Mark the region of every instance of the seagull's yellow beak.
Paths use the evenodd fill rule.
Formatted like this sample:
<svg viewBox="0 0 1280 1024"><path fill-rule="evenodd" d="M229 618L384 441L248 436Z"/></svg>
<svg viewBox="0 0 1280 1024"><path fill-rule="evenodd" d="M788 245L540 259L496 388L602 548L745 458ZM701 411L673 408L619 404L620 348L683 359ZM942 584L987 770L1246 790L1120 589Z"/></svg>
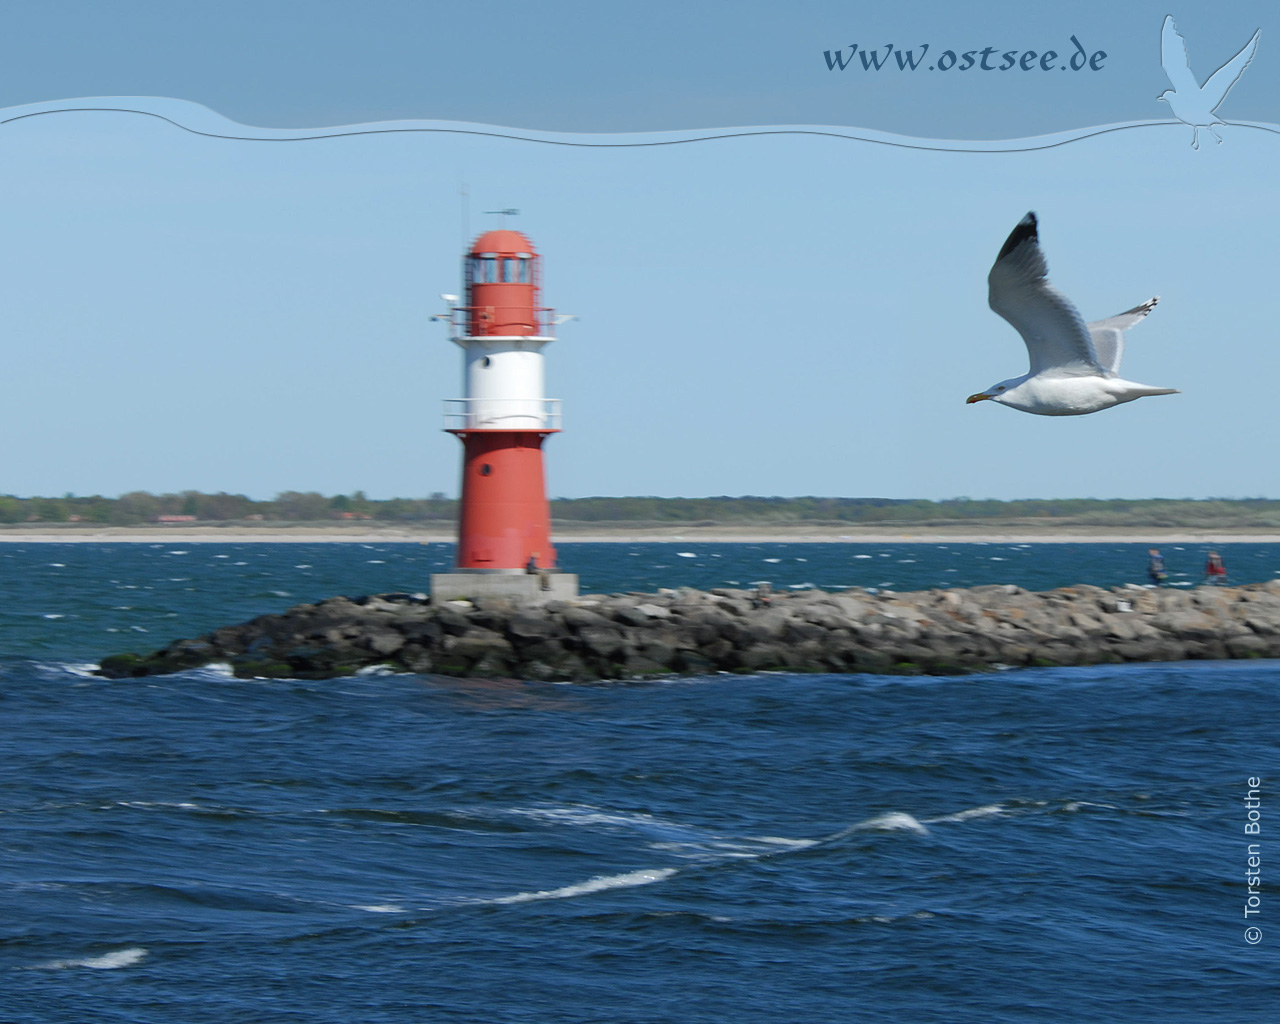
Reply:
<svg viewBox="0 0 1280 1024"><path fill-rule="evenodd" d="M978 393L968 397L966 400L966 404L973 404L985 400L989 400L992 396L985 393Z"/></svg>

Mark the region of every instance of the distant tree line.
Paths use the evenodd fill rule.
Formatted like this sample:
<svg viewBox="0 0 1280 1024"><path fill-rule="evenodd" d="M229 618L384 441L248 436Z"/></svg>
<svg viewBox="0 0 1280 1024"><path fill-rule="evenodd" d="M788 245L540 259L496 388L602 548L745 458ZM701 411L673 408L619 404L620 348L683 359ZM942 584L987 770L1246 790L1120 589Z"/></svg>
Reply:
<svg viewBox="0 0 1280 1024"><path fill-rule="evenodd" d="M552 518L565 522L708 526L730 524L837 526L842 525L962 524L977 521L1053 521L1059 525L1163 527L1280 527L1280 499L1080 499L1003 501L960 498L938 501L912 499L722 496L705 498L597 497L552 500ZM0 496L0 524L85 522L90 524L131 525L179 519L214 522L257 520L277 522L317 522L337 520L372 520L401 523L454 521L458 502L438 492L425 498L369 499L361 490L349 495L326 496L316 492L287 491L261 502L238 494L186 491L174 494L133 492L113 498L67 494L60 498Z"/></svg>

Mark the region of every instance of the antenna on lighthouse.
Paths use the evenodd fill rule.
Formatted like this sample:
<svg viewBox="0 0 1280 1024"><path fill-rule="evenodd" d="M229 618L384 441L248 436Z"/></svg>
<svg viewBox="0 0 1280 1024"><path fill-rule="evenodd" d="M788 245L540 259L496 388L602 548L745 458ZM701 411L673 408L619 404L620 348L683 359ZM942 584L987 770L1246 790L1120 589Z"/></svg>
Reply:
<svg viewBox="0 0 1280 1024"><path fill-rule="evenodd" d="M513 208L489 211L485 211L486 214L500 215L509 217L513 216L517 216L520 214L520 210Z"/></svg>
<svg viewBox="0 0 1280 1024"><path fill-rule="evenodd" d="M459 188L460 207L462 236L461 243L464 247L468 244L469 238L469 185L464 181L459 181Z"/></svg>

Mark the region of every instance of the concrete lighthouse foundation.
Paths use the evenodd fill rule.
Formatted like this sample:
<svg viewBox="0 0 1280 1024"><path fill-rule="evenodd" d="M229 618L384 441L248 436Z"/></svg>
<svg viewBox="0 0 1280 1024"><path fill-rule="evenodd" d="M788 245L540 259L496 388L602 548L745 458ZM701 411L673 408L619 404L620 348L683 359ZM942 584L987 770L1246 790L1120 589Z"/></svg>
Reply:
<svg viewBox="0 0 1280 1024"><path fill-rule="evenodd" d="M511 600L517 603L536 605L576 598L578 594L578 575L569 573L549 572L544 577L520 571L500 572L489 573L458 573L432 574L430 580L430 594L433 602L456 600L474 600L478 598L498 598Z"/></svg>

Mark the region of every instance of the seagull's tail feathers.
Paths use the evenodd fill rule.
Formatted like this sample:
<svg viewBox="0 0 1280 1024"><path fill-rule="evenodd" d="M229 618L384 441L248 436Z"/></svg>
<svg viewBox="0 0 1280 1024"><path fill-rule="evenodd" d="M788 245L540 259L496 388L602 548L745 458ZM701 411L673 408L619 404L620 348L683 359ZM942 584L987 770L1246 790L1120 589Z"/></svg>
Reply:
<svg viewBox="0 0 1280 1024"><path fill-rule="evenodd" d="M1180 389L1164 388L1140 384L1129 381L1117 381L1117 383L1124 385L1125 389L1133 398L1175 394L1181 393Z"/></svg>

